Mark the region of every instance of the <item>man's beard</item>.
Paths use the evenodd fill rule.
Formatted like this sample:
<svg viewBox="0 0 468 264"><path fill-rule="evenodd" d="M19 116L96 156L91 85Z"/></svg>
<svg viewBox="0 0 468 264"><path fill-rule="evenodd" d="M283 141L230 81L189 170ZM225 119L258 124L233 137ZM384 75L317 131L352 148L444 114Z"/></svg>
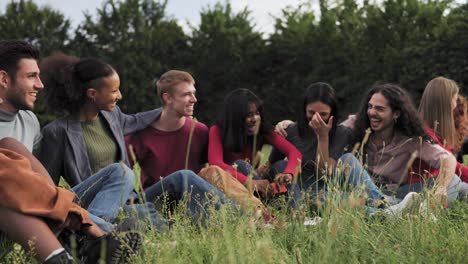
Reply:
<svg viewBox="0 0 468 264"><path fill-rule="evenodd" d="M14 93L13 95L7 96L7 101L14 107L19 110L28 110L33 111L33 108L29 106L25 103L23 98L21 98L19 94Z"/></svg>

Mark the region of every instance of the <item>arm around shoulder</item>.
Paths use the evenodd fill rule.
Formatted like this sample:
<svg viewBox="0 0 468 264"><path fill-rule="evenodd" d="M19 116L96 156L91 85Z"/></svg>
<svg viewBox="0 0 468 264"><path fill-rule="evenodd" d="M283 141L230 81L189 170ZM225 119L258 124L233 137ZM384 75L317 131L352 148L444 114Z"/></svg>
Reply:
<svg viewBox="0 0 468 264"><path fill-rule="evenodd" d="M123 130L124 135L127 135L143 129L150 125L154 121L159 118L163 108L158 108L151 110L137 113L133 114L126 114L121 111L119 107L116 107L112 113L116 116Z"/></svg>
<svg viewBox="0 0 468 264"><path fill-rule="evenodd" d="M283 137L287 138L286 137L288 136L287 129L290 125L294 124L294 122L290 120L283 120L279 122L275 125L275 129L274 131Z"/></svg>

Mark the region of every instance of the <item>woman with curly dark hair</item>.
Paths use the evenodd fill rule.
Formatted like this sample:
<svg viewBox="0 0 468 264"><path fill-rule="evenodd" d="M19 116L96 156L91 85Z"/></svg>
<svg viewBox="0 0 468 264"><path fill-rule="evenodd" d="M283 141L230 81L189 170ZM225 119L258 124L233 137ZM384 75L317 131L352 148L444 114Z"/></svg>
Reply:
<svg viewBox="0 0 468 264"><path fill-rule="evenodd" d="M453 152L458 154L458 153L462 154L462 148L465 143L466 139L468 136L468 118L467 111L468 107L467 102L467 98L464 96L459 94L457 98L457 106L453 111L455 126L456 140L455 144L453 148ZM468 181L468 177L467 179L466 181Z"/></svg>

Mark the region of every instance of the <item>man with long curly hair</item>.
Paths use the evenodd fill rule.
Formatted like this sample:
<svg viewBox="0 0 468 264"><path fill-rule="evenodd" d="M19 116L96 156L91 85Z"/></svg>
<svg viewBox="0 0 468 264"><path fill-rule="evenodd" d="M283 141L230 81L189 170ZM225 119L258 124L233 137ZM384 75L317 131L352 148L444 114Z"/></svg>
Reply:
<svg viewBox="0 0 468 264"><path fill-rule="evenodd" d="M431 188L438 201L445 205L448 200L456 199L458 195L457 187L461 180L455 176L456 158L438 144L434 144L424 130L422 121L407 92L397 85L391 84L380 84L372 87L367 94L356 117L347 119L343 124L352 128L355 136L355 142L363 143L363 163L367 164L368 170L373 176L374 181L399 198L412 191L420 191L426 186ZM417 157L433 168L440 168L440 172L437 178L433 177L428 179L420 177L422 172L415 171L408 174L409 169Z"/></svg>

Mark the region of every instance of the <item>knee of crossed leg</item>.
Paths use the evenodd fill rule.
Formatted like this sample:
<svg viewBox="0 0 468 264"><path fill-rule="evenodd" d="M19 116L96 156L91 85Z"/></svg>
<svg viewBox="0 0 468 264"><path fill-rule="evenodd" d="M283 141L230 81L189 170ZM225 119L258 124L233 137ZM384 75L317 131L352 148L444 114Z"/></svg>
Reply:
<svg viewBox="0 0 468 264"><path fill-rule="evenodd" d="M124 187L130 191L133 190L135 179L135 175L133 171L128 166L123 163L115 163L108 166L111 171L111 173L109 173L110 181L115 182L121 182L121 183Z"/></svg>

